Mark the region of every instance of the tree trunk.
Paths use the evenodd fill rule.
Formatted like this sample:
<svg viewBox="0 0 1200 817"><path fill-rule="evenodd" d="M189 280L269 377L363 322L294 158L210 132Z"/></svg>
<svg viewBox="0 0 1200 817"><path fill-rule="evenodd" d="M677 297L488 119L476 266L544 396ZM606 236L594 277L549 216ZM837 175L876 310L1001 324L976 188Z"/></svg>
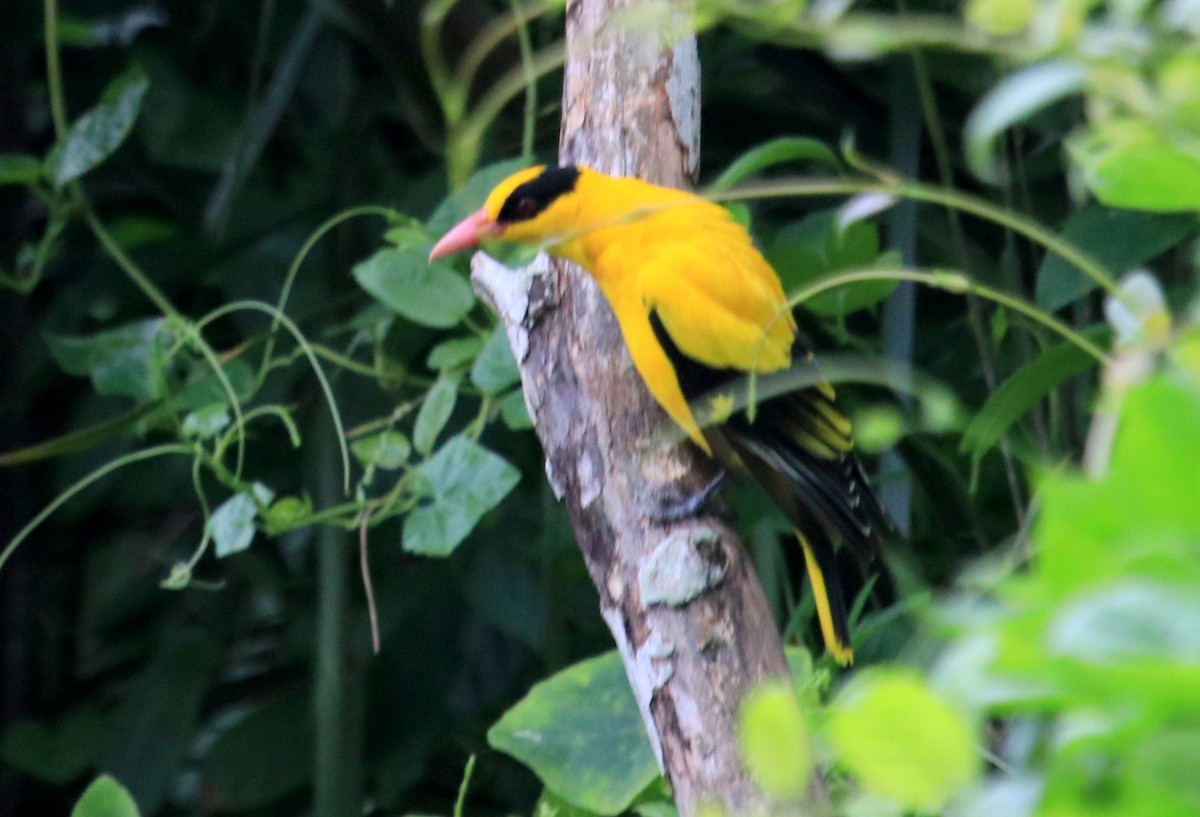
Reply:
<svg viewBox="0 0 1200 817"><path fill-rule="evenodd" d="M743 696L762 679L788 674L779 638L760 585L729 520L706 513L671 524L656 521L665 500L696 491L714 476L713 465L688 443L670 445L662 441L666 420L633 368L616 323L598 288L586 274L569 264L538 259L531 275L518 275L477 254L472 277L481 295L501 314L520 367L526 400L547 457L546 470L556 494L566 502L579 545L600 596L601 613L615 636L659 762L684 817L711 803L734 815L765 811L766 801L745 773L738 750L737 715ZM566 8L568 58L564 85L561 159L602 170L682 187L695 176L699 131L699 69L694 38L687 37L664 52L659 33L648 29L618 30L614 20L637 0L573 0Z"/></svg>

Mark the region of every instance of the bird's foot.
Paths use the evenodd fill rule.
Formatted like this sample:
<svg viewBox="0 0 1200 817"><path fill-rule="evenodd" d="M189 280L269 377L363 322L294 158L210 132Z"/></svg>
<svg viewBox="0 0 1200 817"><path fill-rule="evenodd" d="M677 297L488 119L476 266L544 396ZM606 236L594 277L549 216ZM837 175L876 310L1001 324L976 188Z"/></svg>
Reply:
<svg viewBox="0 0 1200 817"><path fill-rule="evenodd" d="M664 498L658 511L651 518L658 523L667 524L678 522L696 515L703 509L725 480L726 474L725 470L720 470L713 479L694 494Z"/></svg>

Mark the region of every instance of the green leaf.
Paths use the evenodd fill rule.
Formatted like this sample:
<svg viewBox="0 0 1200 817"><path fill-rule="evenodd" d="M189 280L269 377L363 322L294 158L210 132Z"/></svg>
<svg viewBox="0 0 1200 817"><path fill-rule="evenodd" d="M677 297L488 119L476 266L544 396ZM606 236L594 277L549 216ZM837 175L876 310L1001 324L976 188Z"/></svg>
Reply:
<svg viewBox="0 0 1200 817"><path fill-rule="evenodd" d="M750 149L735 160L706 190L711 193L725 190L752 175L775 165L801 160L810 160L825 164L836 170L840 170L841 164L835 153L821 141L807 137L780 137Z"/></svg>
<svg viewBox="0 0 1200 817"><path fill-rule="evenodd" d="M490 745L530 766L549 788L568 802L600 815L615 815L627 809L636 797L658 775L658 767L645 734L645 728L618 654L612 651L574 665L535 685L487 734Z"/></svg>
<svg viewBox="0 0 1200 817"><path fill-rule="evenodd" d="M1044 350L1033 360L1019 368L993 392L963 432L959 450L977 457L996 445L1012 426L1043 398L1068 379L1098 364L1093 357L1069 341L1063 341ZM1109 334L1107 327L1095 327L1083 334L1097 343L1103 343Z"/></svg>
<svg viewBox="0 0 1200 817"><path fill-rule="evenodd" d="M36 183L41 175L41 164L35 157L17 154L0 154L0 186L15 184L32 185Z"/></svg>
<svg viewBox="0 0 1200 817"><path fill-rule="evenodd" d="M215 681L223 653L205 632L189 627L176 627L167 630L148 664L125 688L124 697L109 720L108 745L101 766L124 783L146 814L156 814L199 737L200 719L205 695Z"/></svg>
<svg viewBox="0 0 1200 817"><path fill-rule="evenodd" d="M1084 251L1092 258L1117 275L1145 263L1200 231L1200 219L1193 215L1161 215L1109 208L1098 204L1089 204L1074 213L1063 226L1061 237ZM1093 291L1098 284L1056 254L1047 253L1038 272L1036 287L1036 301L1039 307L1048 311L1056 311Z"/></svg>
<svg viewBox="0 0 1200 817"><path fill-rule="evenodd" d="M742 756L754 779L767 794L777 799L795 799L801 797L807 788L813 762L811 743L806 719L791 684L780 681L770 681L757 686L747 697L742 707L740 740Z"/></svg>
<svg viewBox="0 0 1200 817"><path fill-rule="evenodd" d="M404 435L394 430L386 430L361 439L353 443L351 450L362 464L375 466L387 470L397 469L404 465L411 452L411 445Z"/></svg>
<svg viewBox="0 0 1200 817"><path fill-rule="evenodd" d="M189 381L174 394L173 402L176 402L181 410L198 410L217 404L229 406L229 398L214 370L205 361L198 361L189 373ZM243 400L252 395L256 386L256 377L253 367L241 356L223 364L221 368L236 395Z"/></svg>
<svg viewBox="0 0 1200 817"><path fill-rule="evenodd" d="M312 740L311 697L301 692L292 692L269 701L217 736L201 762L202 787L221 805L221 811L240 811L261 807L282 796L308 785L311 781L313 759L311 750Z"/></svg>
<svg viewBox="0 0 1200 817"><path fill-rule="evenodd" d="M1007 36L1017 34L1026 29L1032 22L1037 9L1036 0L968 0L965 15L970 24L992 35L999 36Z"/></svg>
<svg viewBox="0 0 1200 817"><path fill-rule="evenodd" d="M785 290L792 293L840 271L898 265L898 258L889 254L880 255L877 227L868 222L854 222L839 230L837 209L813 213L800 221L784 226L767 245L764 254L779 274ZM886 299L898 282L891 280L854 282L820 294L803 302L803 308L822 316L840 316L873 306Z"/></svg>
<svg viewBox="0 0 1200 817"><path fill-rule="evenodd" d="M414 509L406 519L403 531L403 548L408 551L435 556L448 555L468 535L485 513L500 503L518 482L520 472L505 460L487 449L461 435L449 439L419 470L430 487L431 503Z"/></svg>
<svg viewBox="0 0 1200 817"><path fill-rule="evenodd" d="M129 791L109 775L102 775L91 783L77 802L71 813L71 817L140 817L137 806Z"/></svg>
<svg viewBox="0 0 1200 817"><path fill-rule="evenodd" d="M972 112L965 123L963 139L968 166L980 177L990 181L998 181L994 145L1001 133L1049 105L1084 89L1088 78L1087 68L1079 63L1055 60L1040 63L1010 74L988 93Z"/></svg>
<svg viewBox="0 0 1200 817"><path fill-rule="evenodd" d="M166 392L163 356L164 349L171 341L167 333L163 332L164 319L153 318L85 337L46 335L45 340L52 356L61 368L72 375L89 376L99 394L131 397L140 400L164 396Z"/></svg>
<svg viewBox="0 0 1200 817"><path fill-rule="evenodd" d="M1073 598L1056 608L1046 634L1046 647L1049 654L1102 665L1122 664L1156 660L1179 665L1200 665L1200 604L1191 588L1130 578L1117 584L1105 584Z"/></svg>
<svg viewBox="0 0 1200 817"><path fill-rule="evenodd" d="M208 439L214 437L227 427L231 421L230 413L226 404L214 404L189 413L184 420L182 430L186 436Z"/></svg>
<svg viewBox="0 0 1200 817"><path fill-rule="evenodd" d="M435 328L449 328L459 323L473 307L475 299L469 284L445 261L429 261L422 250L385 248L354 267L353 274L360 286L386 306L414 323Z"/></svg>
<svg viewBox="0 0 1200 817"><path fill-rule="evenodd" d="M251 544L255 533L254 521L257 514L257 507L252 497L246 491L234 495L221 504L212 514L208 522L208 529L214 541L216 557L222 558L244 550Z"/></svg>
<svg viewBox="0 0 1200 817"><path fill-rule="evenodd" d="M297 523L308 518L313 512L312 503L310 497L284 496L275 501L268 510L266 517L267 532L272 535L291 528Z"/></svg>
<svg viewBox="0 0 1200 817"><path fill-rule="evenodd" d="M429 455L438 437L448 421L454 409L457 399L458 380L456 376L443 374L426 395L414 423L413 436L413 444L417 451L423 455Z"/></svg>
<svg viewBox="0 0 1200 817"><path fill-rule="evenodd" d="M18 721L7 728L0 739L0 759L13 768L47 783L55 785L64 785L74 780L95 764L106 733L104 721L97 712L89 708L81 708L70 713L54 728L35 720Z"/></svg>
<svg viewBox="0 0 1200 817"><path fill-rule="evenodd" d="M501 402L501 417L507 428L514 431L527 430L533 428L533 422L529 414L522 389L517 389L505 396Z"/></svg>
<svg viewBox="0 0 1200 817"><path fill-rule="evenodd" d="M902 671L890 670L859 675L843 690L829 714L827 736L843 763L868 791L918 810L935 811L974 778L978 767L975 735L968 718L933 694L925 682Z"/></svg>
<svg viewBox="0 0 1200 817"><path fill-rule="evenodd" d="M476 358L471 370L471 379L474 385L487 395L496 394L508 388L519 381L519 372L508 341L506 332L502 326L497 326L487 343Z"/></svg>
<svg viewBox="0 0 1200 817"><path fill-rule="evenodd" d="M124 141L136 120L149 85L147 78L141 69L135 66L109 84L97 106L88 111L72 124L64 138L52 151L47 161L47 174L58 188L86 173L107 159Z"/></svg>
<svg viewBox="0 0 1200 817"><path fill-rule="evenodd" d="M1111 206L1163 212L1200 210L1200 156L1173 144L1149 120L1129 118L1112 118L1069 140L1067 146L1072 159L1081 170L1086 183L1100 201Z"/></svg>
<svg viewBox="0 0 1200 817"><path fill-rule="evenodd" d="M439 237L466 216L482 207L487 196L494 187L509 176L529 166L529 161L519 158L493 164L476 171L463 186L451 192L430 217L427 223L428 233Z"/></svg>
<svg viewBox="0 0 1200 817"><path fill-rule="evenodd" d="M442 370L460 366L475 359L482 349L484 344L483 340L477 336L453 338L440 343L431 350L426 362L427 367L434 370Z"/></svg>

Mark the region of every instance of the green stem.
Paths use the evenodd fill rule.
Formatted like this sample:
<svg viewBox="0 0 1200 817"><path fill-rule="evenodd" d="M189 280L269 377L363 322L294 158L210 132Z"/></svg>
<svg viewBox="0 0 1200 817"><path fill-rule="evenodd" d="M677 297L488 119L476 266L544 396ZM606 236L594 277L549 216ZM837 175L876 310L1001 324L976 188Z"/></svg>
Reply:
<svg viewBox="0 0 1200 817"><path fill-rule="evenodd" d="M347 800L347 759L344 643L347 570L344 533L330 526L322 526L317 533L317 583L316 662L314 688L314 817L340 817L352 813ZM319 442L317 494L322 505L336 501L338 483L331 477L335 469L334 448L326 431Z"/></svg>
<svg viewBox="0 0 1200 817"><path fill-rule="evenodd" d="M52 117L56 138L61 141L67 133L67 121L61 67L57 18L57 0L44 0L44 43L46 60L48 92Z"/></svg>
<svg viewBox="0 0 1200 817"><path fill-rule="evenodd" d="M517 0L510 0L513 18L517 21L517 30L523 70L525 75L525 106L522 139L522 158L532 160L538 98L537 91L537 78L533 63L533 48L526 20L520 16L520 11Z"/></svg>
<svg viewBox="0 0 1200 817"><path fill-rule="evenodd" d="M0 554L0 571L19 545L51 515L59 508L81 491L105 476L122 467L142 461L170 454L183 455L193 455L192 450L184 445L176 443L162 445L124 455L104 464L81 479L60 494L17 533Z"/></svg>
<svg viewBox="0 0 1200 817"><path fill-rule="evenodd" d="M333 216L317 227L301 247L288 271L276 308L279 313L284 313L290 293L301 266L317 242L331 230L350 219L366 215L378 215L389 220L394 218L399 214L391 208L375 205L364 205L346 210ZM268 371L274 347L274 339L280 323L277 318L272 321L258 376L258 382L260 386Z"/></svg>
<svg viewBox="0 0 1200 817"><path fill-rule="evenodd" d="M1061 257L1114 297L1121 297L1117 283L1104 266L1070 243L1053 234L1035 221L1007 211L981 199L957 192L915 182L832 179L786 180L715 193L708 197L715 201L727 201L778 198L794 196L835 196L880 193L932 203L962 211L1013 230Z"/></svg>
<svg viewBox="0 0 1200 817"><path fill-rule="evenodd" d="M1047 313L1013 296L974 282L961 273L947 270L924 271L900 269L875 269L848 272L828 277L812 284L789 298L788 307L794 307L823 292L851 283L874 280L913 281L946 291L959 294L972 293L1005 306L1044 326L1080 348L1101 363L1108 364L1110 359L1107 353L1083 335Z"/></svg>

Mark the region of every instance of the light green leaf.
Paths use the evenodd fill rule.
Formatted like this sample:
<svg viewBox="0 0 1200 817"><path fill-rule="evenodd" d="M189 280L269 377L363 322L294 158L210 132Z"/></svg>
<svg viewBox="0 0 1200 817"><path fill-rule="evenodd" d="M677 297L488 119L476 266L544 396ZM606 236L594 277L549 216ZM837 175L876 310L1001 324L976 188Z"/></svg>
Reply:
<svg viewBox="0 0 1200 817"><path fill-rule="evenodd" d="M1088 186L1100 201L1110 206L1164 212L1200 210L1200 156L1173 144L1148 119L1112 118L1069 140L1067 146L1072 159L1080 169Z"/></svg>
<svg viewBox="0 0 1200 817"><path fill-rule="evenodd" d="M17 154L0 154L0 186L15 184L34 185L41 176L41 164L35 157Z"/></svg>
<svg viewBox="0 0 1200 817"><path fill-rule="evenodd" d="M999 36L1007 36L1019 33L1027 28L1032 21L1037 10L1036 0L968 0L965 15L970 24L992 35Z"/></svg>
<svg viewBox="0 0 1200 817"><path fill-rule="evenodd" d="M959 447L960 451L978 457L997 444L1007 431L1039 401L1072 376L1079 374L1098 364L1093 357L1069 341L1063 341L1044 350L1034 359L1017 370L993 392L965 429ZM1106 327L1095 327L1083 335L1102 344L1109 333Z"/></svg>
<svg viewBox="0 0 1200 817"><path fill-rule="evenodd" d="M506 389L519 381L519 372L508 341L506 332L502 326L497 326L487 343L476 358L471 370L471 381L485 394L496 394Z"/></svg>
<svg viewBox="0 0 1200 817"><path fill-rule="evenodd" d="M1200 231L1200 218L1190 214L1157 215L1141 212L1108 208L1098 204L1089 204L1074 213L1063 226L1061 237L1081 249L1107 269L1118 275L1145 263ZM1036 301L1039 307L1048 311L1055 311L1093 291L1097 284L1055 253L1047 253L1038 272L1036 287Z"/></svg>
<svg viewBox="0 0 1200 817"><path fill-rule="evenodd" d="M182 430L185 435L205 439L214 437L227 427L231 421L229 410L225 404L213 404L189 413L184 420Z"/></svg>
<svg viewBox="0 0 1200 817"><path fill-rule="evenodd" d="M767 794L777 799L797 799L805 792L812 769L812 748L806 719L791 685L782 681L762 683L748 695L742 707L740 740L742 756L754 779Z"/></svg>
<svg viewBox="0 0 1200 817"><path fill-rule="evenodd" d="M216 557L222 558L244 550L251 544L255 531L254 520L258 511L253 498L244 491L232 496L220 505L212 514L208 523L208 529L214 540Z"/></svg>
<svg viewBox="0 0 1200 817"><path fill-rule="evenodd" d="M1106 584L1073 598L1056 609L1046 634L1046 647L1051 654L1102 665L1118 665L1150 660L1168 661L1180 665L1200 665L1200 605L1191 588L1174 586L1161 582L1130 579L1114 585Z"/></svg>
<svg viewBox="0 0 1200 817"><path fill-rule="evenodd" d="M398 469L406 463L411 452L411 445L404 435L394 430L386 430L355 441L350 449L363 465L372 465L387 470Z"/></svg>
<svg viewBox="0 0 1200 817"><path fill-rule="evenodd" d="M615 815L627 809L638 794L657 777L658 769L647 739L635 699L629 687L619 655L614 651L574 665L539 683L487 733L491 746L512 756L531 767L551 790L572 804L600 815Z"/></svg>
<svg viewBox="0 0 1200 817"><path fill-rule="evenodd" d="M90 336L80 337L46 335L45 339L50 352L60 367L70 374L90 377L97 392L102 395L128 396L140 400L163 396L166 391L163 369L163 350L171 341L163 331L164 319L156 318L130 324Z"/></svg>
<svg viewBox="0 0 1200 817"><path fill-rule="evenodd" d="M752 148L734 161L706 190L711 193L726 190L746 178L775 165L802 160L809 160L822 163L838 171L842 166L835 153L821 141L807 137L780 137Z"/></svg>
<svg viewBox="0 0 1200 817"><path fill-rule="evenodd" d="M457 367L473 360L480 352L484 345L483 340L477 336L454 338L441 342L431 350L426 362L427 367L434 370L441 370Z"/></svg>
<svg viewBox="0 0 1200 817"><path fill-rule="evenodd" d="M527 430L533 427L533 421L529 415L522 389L517 389L508 394L501 402L501 416L504 423L509 429L514 431Z"/></svg>
<svg viewBox="0 0 1200 817"><path fill-rule="evenodd" d="M273 534L289 529L297 523L309 517L313 511L311 499L307 496L300 497L294 496L284 496L275 501L269 508L266 517L266 524L268 533Z"/></svg>
<svg viewBox="0 0 1200 817"><path fill-rule="evenodd" d="M444 374L434 385L427 394L414 421L413 444L417 451L423 455L429 455L437 439L453 412L457 399L458 377Z"/></svg>
<svg viewBox="0 0 1200 817"><path fill-rule="evenodd" d="M449 328L460 322L474 306L475 299L469 284L445 261L429 261L422 250L412 248L406 249L386 248L355 266L352 273L360 286L386 306L414 323L435 328Z"/></svg>
<svg viewBox="0 0 1200 817"><path fill-rule="evenodd" d="M1084 89L1088 78L1087 68L1079 63L1055 60L1036 64L1009 75L987 94L967 118L964 130L964 149L969 167L981 178L991 181L998 181L994 144L1001 133L1051 104Z"/></svg>
<svg viewBox="0 0 1200 817"><path fill-rule="evenodd" d="M47 160L47 174L58 188L86 173L107 159L124 141L136 120L149 85L147 78L139 67L134 67L110 83L98 104L74 122L61 142L55 146Z"/></svg>
<svg viewBox="0 0 1200 817"><path fill-rule="evenodd" d="M518 482L520 473L504 459L465 437L457 436L447 441L429 460L420 466L419 472L430 486L431 503L414 509L405 520L403 532L403 546L405 550L432 556L447 556L474 528L483 515L500 503Z"/></svg>
<svg viewBox="0 0 1200 817"><path fill-rule="evenodd" d="M954 794L973 780L978 767L974 730L964 715L934 695L925 682L902 671L891 670L861 675L853 680L838 697L828 716L827 736L846 768L871 792L918 810L936 811Z"/></svg>
<svg viewBox="0 0 1200 817"><path fill-rule="evenodd" d="M139 811L129 791L109 775L102 775L90 784L78 801L71 813L71 817L139 817Z"/></svg>

